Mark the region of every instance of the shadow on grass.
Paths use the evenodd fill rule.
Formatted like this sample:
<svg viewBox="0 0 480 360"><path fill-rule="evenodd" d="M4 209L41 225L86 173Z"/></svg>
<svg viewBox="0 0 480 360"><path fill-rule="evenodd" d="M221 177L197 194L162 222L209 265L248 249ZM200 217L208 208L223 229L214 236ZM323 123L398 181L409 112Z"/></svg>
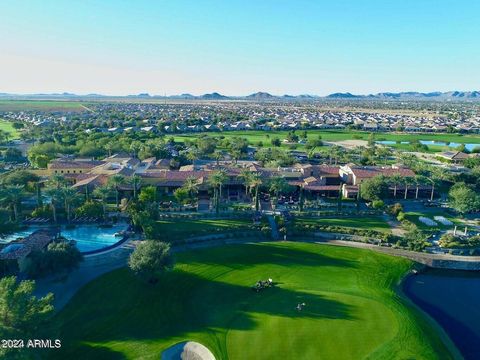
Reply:
<svg viewBox="0 0 480 360"><path fill-rule="evenodd" d="M261 314L291 318L340 319L353 320L354 309L349 305L314 294L286 289L280 283L276 287L264 289L258 293L248 287L210 280L188 272L177 270L165 274L158 284L151 286L140 281L125 268L108 274L96 280L83 289L73 300L56 318L56 323L64 343L61 351L53 353L52 358L66 358L76 353L87 359L117 359L117 353L110 354L100 347L86 347L81 342L99 343L125 341L157 341L184 338L194 333L216 332L221 333L232 329L241 330L253 330L259 325L254 315ZM257 260L239 255L237 264L246 265L258 263L266 251L270 250L270 261L285 264L296 264L295 260L287 257L303 254L301 265L323 265L333 263L340 266L342 262L319 255L272 246L265 247L259 246L256 255ZM303 310L299 311L295 307L300 303L305 303ZM215 259L206 255L206 261L213 263ZM228 259L216 260L228 263Z"/></svg>
<svg viewBox="0 0 480 360"><path fill-rule="evenodd" d="M272 264L286 266L298 266L318 267L323 266L356 267L357 263L355 260L330 257L322 254L304 250L297 247L287 247L282 244L270 243L261 243L259 244L253 244L231 245L206 249L201 249L190 252L180 257L184 262L217 265L225 266L240 269L260 264Z"/></svg>

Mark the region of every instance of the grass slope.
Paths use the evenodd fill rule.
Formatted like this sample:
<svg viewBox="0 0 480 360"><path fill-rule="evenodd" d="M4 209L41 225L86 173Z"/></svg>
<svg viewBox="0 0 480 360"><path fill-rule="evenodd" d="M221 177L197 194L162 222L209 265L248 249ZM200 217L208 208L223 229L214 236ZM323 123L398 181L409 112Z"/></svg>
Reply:
<svg viewBox="0 0 480 360"><path fill-rule="evenodd" d="M160 220L155 222L155 233L168 235L168 239L180 239L191 236L198 235L207 235L212 233L242 230L249 230L253 228L253 224L252 219L182 219Z"/></svg>
<svg viewBox="0 0 480 360"><path fill-rule="evenodd" d="M176 270L169 273L155 286L145 284L136 279L126 268L105 275L84 287L55 319L54 326L59 328L62 348L51 352L48 357L58 359L76 358L95 359L158 359L162 350L178 342L188 339L199 341L212 350L217 359L425 359L450 358L449 353L434 331L417 311L406 305L393 289L412 264L407 260L358 249L286 242L242 245L233 245L178 254ZM256 294L249 288L256 280L272 277L279 285ZM307 304L302 312L295 311L295 307L300 301Z"/></svg>
<svg viewBox="0 0 480 360"><path fill-rule="evenodd" d="M385 232L390 232L391 229L388 223L380 216L371 216L369 217L358 217L324 218L320 218L296 217L294 220L296 224L309 225L324 225L335 226L368 230L373 230Z"/></svg>

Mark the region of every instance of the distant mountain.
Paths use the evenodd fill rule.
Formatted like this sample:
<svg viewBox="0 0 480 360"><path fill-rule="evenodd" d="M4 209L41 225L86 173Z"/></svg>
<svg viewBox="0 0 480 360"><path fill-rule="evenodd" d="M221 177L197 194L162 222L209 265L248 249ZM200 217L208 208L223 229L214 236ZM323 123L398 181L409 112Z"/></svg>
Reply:
<svg viewBox="0 0 480 360"><path fill-rule="evenodd" d="M463 92L459 91L452 91L448 92L430 92L426 93L418 92L384 92L375 94L363 95L354 95L350 93L334 93L325 97L329 99L363 99L394 100L398 99L413 100L443 100L456 99L460 100L465 99L480 99L480 91Z"/></svg>
<svg viewBox="0 0 480 360"><path fill-rule="evenodd" d="M199 97L200 99L211 100L222 100L229 99L229 97L222 95L216 92L212 92L214 93L206 94L205 94Z"/></svg>
<svg viewBox="0 0 480 360"><path fill-rule="evenodd" d="M146 93L139 93L141 94L133 95L127 95L127 97L136 97L147 98L151 97L150 94Z"/></svg>
<svg viewBox="0 0 480 360"><path fill-rule="evenodd" d="M263 100L275 99L277 97L265 92L258 92L254 93L245 97L246 99Z"/></svg>
<svg viewBox="0 0 480 360"><path fill-rule="evenodd" d="M348 92L346 93L334 93L326 96L326 98L335 99L348 99L361 98L365 96L360 95L354 95Z"/></svg>
<svg viewBox="0 0 480 360"><path fill-rule="evenodd" d="M480 101L480 91L472 91L422 92L408 91L406 92L382 92L374 94L362 95L353 94L349 92L339 92L330 94L324 97L316 96L318 95L303 94L296 96L287 94L280 96L276 96L266 92L258 92L245 96L224 96L217 92L210 93L198 96L187 93L176 95L151 95L147 93L141 93L136 95L116 96L98 94L92 93L84 95L80 95L67 92L59 93L16 94L6 93L0 93L1 99L24 99L31 100L40 99L47 100L60 99L76 100L96 98L103 99L116 98L114 99L125 98L173 99L198 100L237 100L264 101L268 100L289 101L308 101L325 99L330 100L382 100L386 101L405 100L459 101Z"/></svg>

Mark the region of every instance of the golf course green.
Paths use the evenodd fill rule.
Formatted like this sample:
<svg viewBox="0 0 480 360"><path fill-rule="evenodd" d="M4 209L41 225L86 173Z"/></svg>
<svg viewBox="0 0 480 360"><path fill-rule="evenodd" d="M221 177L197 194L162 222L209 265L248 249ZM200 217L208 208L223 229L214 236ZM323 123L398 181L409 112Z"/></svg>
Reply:
<svg viewBox="0 0 480 360"><path fill-rule="evenodd" d="M437 329L396 292L396 286L412 265L410 261L365 250L305 243L283 242L224 246L176 254L176 266L155 285L149 285L138 279L126 268L108 273L85 286L55 318L52 325L62 342L62 348L49 353L50 358L61 359L80 358L91 359L159 359L162 351L177 343L190 340L198 342L209 348L217 359L446 359L453 358L437 333ZM257 281L272 278L276 286L255 292L251 288ZM305 304L302 310L296 310L297 304Z"/></svg>

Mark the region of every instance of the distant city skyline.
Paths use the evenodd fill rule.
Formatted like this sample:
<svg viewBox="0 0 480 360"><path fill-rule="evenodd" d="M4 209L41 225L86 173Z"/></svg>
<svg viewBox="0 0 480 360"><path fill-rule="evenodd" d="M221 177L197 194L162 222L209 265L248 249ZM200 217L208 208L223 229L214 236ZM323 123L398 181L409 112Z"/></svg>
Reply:
<svg viewBox="0 0 480 360"><path fill-rule="evenodd" d="M84 1L80 2L20 0L0 3L0 39L2 46L0 61L0 92L23 94L42 93L62 93L118 95L145 93L155 95L191 93L195 95L216 92L229 96L244 96L261 90L276 95L312 94L322 96L338 92L361 94L408 91L471 91L480 89L480 50L478 44L480 3L472 0L407 0L399 2L345 0L341 1L187 1Z"/></svg>

